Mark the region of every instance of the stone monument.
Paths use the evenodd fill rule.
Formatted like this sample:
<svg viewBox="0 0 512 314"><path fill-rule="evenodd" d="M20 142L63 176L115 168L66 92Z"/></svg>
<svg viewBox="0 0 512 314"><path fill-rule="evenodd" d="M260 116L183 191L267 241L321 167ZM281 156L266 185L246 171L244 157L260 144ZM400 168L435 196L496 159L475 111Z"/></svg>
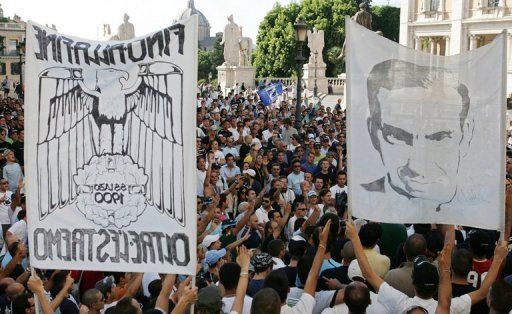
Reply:
<svg viewBox="0 0 512 314"><path fill-rule="evenodd" d="M370 30L372 30L372 17L371 13L368 12L369 7L367 3L365 2L364 2L359 5L360 10L351 18L357 23ZM340 56L337 58L342 59L343 59L345 55L345 48L346 42L344 42Z"/></svg>
<svg viewBox="0 0 512 314"><path fill-rule="evenodd" d="M324 40L324 31L314 28L313 31L309 30L307 34L308 42L308 46L310 53L309 62L303 66L304 75L303 78L306 82L307 89L310 91L314 91L315 81L316 80L317 92L327 94L328 90L328 84L326 76L326 65L323 59L323 51L325 43Z"/></svg>
<svg viewBox="0 0 512 314"><path fill-rule="evenodd" d="M131 39L135 37L135 34L134 25L128 21L130 18L128 14L125 13L123 18L123 22L118 28L117 34L111 37L110 39L113 40L127 40ZM110 31L110 26L108 26L108 31Z"/></svg>
<svg viewBox="0 0 512 314"><path fill-rule="evenodd" d="M225 27L221 43L224 45L224 62L221 66L217 67L218 75L218 81L223 91L229 89L237 83L241 86L242 82L246 88L251 88L255 87L255 74L256 70L251 64L251 59L253 48L253 43L251 38L245 37L242 36L242 27L236 24L234 21L233 15L228 16L228 23Z"/></svg>

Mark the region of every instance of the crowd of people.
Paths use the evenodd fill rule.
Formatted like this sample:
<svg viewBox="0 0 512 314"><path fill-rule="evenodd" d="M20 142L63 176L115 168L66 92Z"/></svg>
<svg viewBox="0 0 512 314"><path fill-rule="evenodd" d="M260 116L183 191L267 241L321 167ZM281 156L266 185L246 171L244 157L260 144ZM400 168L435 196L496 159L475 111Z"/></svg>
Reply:
<svg viewBox="0 0 512 314"><path fill-rule="evenodd" d="M265 106L258 100L256 91L238 85L226 93L208 83L197 87L197 273L194 278L176 274L48 270L30 270L27 257L27 232L23 169L24 121L22 101L10 98L0 100L0 164L2 171L0 182L0 215L4 244L1 254L0 293L0 313L36 313L36 306L41 313L188 313L193 308L194 313L266 313L509 313L512 309L512 257L499 232L458 226L419 224L410 225L379 223L351 217L347 209L346 117L341 98L333 108L307 100L299 118L296 114L296 100L284 94L273 105ZM512 192L507 184L507 209L512 207ZM512 159L507 161L507 172L512 175Z"/></svg>

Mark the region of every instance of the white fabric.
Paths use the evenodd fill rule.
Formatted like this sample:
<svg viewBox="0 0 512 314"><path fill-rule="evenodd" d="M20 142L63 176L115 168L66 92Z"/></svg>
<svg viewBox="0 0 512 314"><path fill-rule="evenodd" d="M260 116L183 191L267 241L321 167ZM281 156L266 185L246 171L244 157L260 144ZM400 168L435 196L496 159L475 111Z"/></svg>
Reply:
<svg viewBox="0 0 512 314"><path fill-rule="evenodd" d="M231 310L235 299L234 295L229 297L223 297L222 300L223 305L222 306L222 312L226 314L231 312ZM244 298L244 302L242 314L250 314L251 311L252 299L250 296L245 295Z"/></svg>
<svg viewBox="0 0 512 314"><path fill-rule="evenodd" d="M314 297L315 303L312 312L308 312L306 313L321 314L322 310L330 306L331 303L335 294L334 289L329 291L320 291L316 292ZM293 309L297 307L301 300L304 295L309 295L305 293L303 289L295 287L290 289L287 300L287 305Z"/></svg>
<svg viewBox="0 0 512 314"><path fill-rule="evenodd" d="M150 272L145 272L143 276L142 283L143 293L146 297L150 297L150 293L148 288L150 283L154 280L156 280L161 279L158 273Z"/></svg>
<svg viewBox="0 0 512 314"><path fill-rule="evenodd" d="M287 304L283 305L281 308L281 314L309 314L313 313L313 310L315 306L316 302L314 297L306 293L302 293L299 300L298 301L293 307L291 307Z"/></svg>
<svg viewBox="0 0 512 314"><path fill-rule="evenodd" d="M504 114L506 75L506 36L501 34L486 46L458 55L436 56L401 46L347 19L347 140L349 179L349 205L354 216L380 222L397 223L434 223L457 224L495 230L504 229L504 196L503 179L505 175L504 146L506 142Z"/></svg>
<svg viewBox="0 0 512 314"><path fill-rule="evenodd" d="M378 295L373 292L370 291L370 297L371 303L366 309L366 314L389 314L388 310L381 304L378 301ZM349 310L346 304L344 303L336 305L332 308L327 308L321 312L323 313L321 314L349 314Z"/></svg>
<svg viewBox="0 0 512 314"><path fill-rule="evenodd" d="M274 261L273 270L275 270L286 267L286 265L280 258L272 257L273 261Z"/></svg>
<svg viewBox="0 0 512 314"><path fill-rule="evenodd" d="M258 223L261 224L266 224L269 220L268 216L268 212L262 207L261 207L257 209L255 213L258 218Z"/></svg>
<svg viewBox="0 0 512 314"><path fill-rule="evenodd" d="M4 202L0 203L0 224L11 224L11 220L12 212L10 205L14 196L13 192L9 191L4 192L6 193L0 193L0 198L6 197L5 198Z"/></svg>
<svg viewBox="0 0 512 314"><path fill-rule="evenodd" d="M195 275L196 263L197 213L185 208L195 208L197 195L196 176L196 112L195 108L197 84L197 17L193 16L164 29L140 37L122 41L101 42L60 34L55 30L29 22L26 27L26 86L30 86L25 96L26 129L25 148L27 158L25 164L27 196L30 266L43 269L84 269L98 271L173 273L187 275ZM54 45L44 44L53 39Z"/></svg>
<svg viewBox="0 0 512 314"><path fill-rule="evenodd" d="M426 309L430 313L435 313L438 302L432 298L427 300L418 297L410 298L405 294L395 289L385 282L379 287L378 300L390 313L401 313L413 306L420 306ZM466 294L459 297L452 298L451 302L450 313L455 314L466 314L471 312L471 299L468 294Z"/></svg>

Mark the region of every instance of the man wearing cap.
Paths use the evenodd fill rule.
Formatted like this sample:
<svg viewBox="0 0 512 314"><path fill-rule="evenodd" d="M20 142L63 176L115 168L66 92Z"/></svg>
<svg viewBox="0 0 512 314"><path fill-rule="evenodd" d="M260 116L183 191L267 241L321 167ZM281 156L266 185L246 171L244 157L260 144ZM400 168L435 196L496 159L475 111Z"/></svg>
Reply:
<svg viewBox="0 0 512 314"><path fill-rule="evenodd" d="M346 235L353 243L358 263L364 277L372 286L378 294L378 301L391 313L402 313L414 306L419 306L426 310L426 313L435 313L438 303L433 297L436 293L439 286L439 274L437 268L423 255L417 256L413 261L413 269L412 274L413 282L416 294L414 298L410 298L405 294L393 288L388 284L373 271L367 259L355 227L353 223L346 223ZM493 263L479 290L451 299L451 313L470 313L472 304L475 304L485 298L491 285L495 280L498 274L501 264L508 253L507 245L507 241L502 241L502 243L496 248ZM451 269L440 269L439 272L451 272Z"/></svg>
<svg viewBox="0 0 512 314"><path fill-rule="evenodd" d="M259 290L263 289L264 285L265 279L272 270L274 263L271 255L267 253L260 253L255 255L251 259L251 264L254 269L255 274L249 283L247 291L247 295L253 297Z"/></svg>
<svg viewBox="0 0 512 314"><path fill-rule="evenodd" d="M221 313L222 305L222 298L220 289L215 285L211 285L198 291L197 300L195 307L196 313Z"/></svg>
<svg viewBox="0 0 512 314"><path fill-rule="evenodd" d="M243 171L245 183L243 184L250 189L252 189L257 193L255 194L259 194L263 188L261 185L261 183L256 180L255 179L256 174L255 170L251 169L248 169Z"/></svg>

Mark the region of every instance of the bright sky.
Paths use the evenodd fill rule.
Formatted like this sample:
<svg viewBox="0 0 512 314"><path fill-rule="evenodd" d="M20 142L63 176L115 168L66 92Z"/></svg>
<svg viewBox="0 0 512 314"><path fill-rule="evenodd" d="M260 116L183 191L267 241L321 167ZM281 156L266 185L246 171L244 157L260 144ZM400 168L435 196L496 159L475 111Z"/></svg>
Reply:
<svg viewBox="0 0 512 314"><path fill-rule="evenodd" d="M92 39L100 39L101 34L100 29L103 24L110 23L114 34L122 21L125 12L131 17L130 21L135 25L136 36L140 36L171 25L173 21L187 6L188 0L90 0L86 1L66 0L0 0L5 16L11 17L16 13L24 20L32 20L41 24L55 24L61 33ZM244 27L244 35L256 39L259 24L265 15L272 7L276 0L260 0L256 1L250 0L195 0L195 5L208 19L212 28L211 35L222 31L227 21L227 16L233 14L236 23ZM399 6L400 0L373 0L372 4L389 4ZM281 5L300 0L277 0Z"/></svg>

